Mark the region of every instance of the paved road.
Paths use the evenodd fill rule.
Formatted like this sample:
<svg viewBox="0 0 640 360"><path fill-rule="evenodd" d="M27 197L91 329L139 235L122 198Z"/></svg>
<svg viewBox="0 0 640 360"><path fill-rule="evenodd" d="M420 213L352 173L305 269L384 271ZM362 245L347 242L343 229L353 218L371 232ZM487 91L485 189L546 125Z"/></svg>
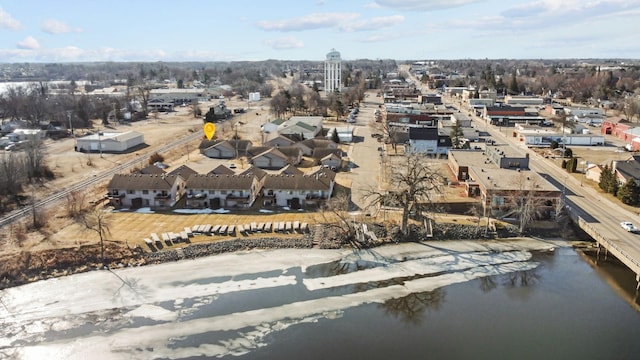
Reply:
<svg viewBox="0 0 640 360"><path fill-rule="evenodd" d="M629 268L637 273L640 273L640 234L633 234L626 231L620 226L620 221L631 221L636 224L640 223L640 214L630 212L615 202L610 201L595 189L589 186L582 186L580 181L550 161L518 143L516 139L505 134L505 132L493 126L486 126L484 120L474 115L473 117L475 127L484 130L490 133L493 138L510 144L529 154L531 158L530 169L544 176L559 189L564 189L566 203L572 213L582 218L596 232L611 242L612 246L617 247L626 259L620 258ZM450 99L446 99L455 106L460 106Z"/></svg>
<svg viewBox="0 0 640 360"><path fill-rule="evenodd" d="M361 108L355 124L351 124L354 128L354 143L350 146L347 154L353 166L349 175L347 175L352 181L352 203L360 210L366 211L372 200L365 198L366 192L371 189L375 190L379 189L380 179L380 153L378 149L381 145L375 138L371 137L373 130L369 124L374 121L373 110L379 105L371 102L365 102Z"/></svg>

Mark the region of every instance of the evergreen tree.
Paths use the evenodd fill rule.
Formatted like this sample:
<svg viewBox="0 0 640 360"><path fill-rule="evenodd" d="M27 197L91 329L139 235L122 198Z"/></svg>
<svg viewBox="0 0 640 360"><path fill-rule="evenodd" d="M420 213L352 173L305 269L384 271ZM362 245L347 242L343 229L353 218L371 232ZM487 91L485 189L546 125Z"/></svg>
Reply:
<svg viewBox="0 0 640 360"><path fill-rule="evenodd" d="M512 73L511 78L508 86L508 90L510 94L519 94L519 87L517 82L516 75L515 71L513 72Z"/></svg>
<svg viewBox="0 0 640 360"><path fill-rule="evenodd" d="M332 141L337 144L341 143L340 142L340 140L337 132L334 128L334 131L332 133Z"/></svg>
<svg viewBox="0 0 640 360"><path fill-rule="evenodd" d="M451 140L453 149L457 149L461 148L463 136L463 130L458 121L456 121L453 126L450 135Z"/></svg>
<svg viewBox="0 0 640 360"><path fill-rule="evenodd" d="M599 187L604 191L611 194L616 195L618 190L619 185L612 167L607 165L606 164L602 171L600 178L600 182Z"/></svg>
<svg viewBox="0 0 640 360"><path fill-rule="evenodd" d="M599 186L603 191L607 191L608 188L612 178L612 172L609 166L610 165L605 165L602 170L600 175L599 182Z"/></svg>
<svg viewBox="0 0 640 360"><path fill-rule="evenodd" d="M640 193L640 189L636 183L634 179L629 179L623 186L619 188L616 197L623 203L629 205L636 205L638 202L638 198Z"/></svg>

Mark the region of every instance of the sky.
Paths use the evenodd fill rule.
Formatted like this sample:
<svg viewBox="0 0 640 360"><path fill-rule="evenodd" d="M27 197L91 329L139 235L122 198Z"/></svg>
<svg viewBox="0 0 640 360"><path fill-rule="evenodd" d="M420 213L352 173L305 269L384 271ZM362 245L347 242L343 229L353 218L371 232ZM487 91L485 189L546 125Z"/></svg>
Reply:
<svg viewBox="0 0 640 360"><path fill-rule="evenodd" d="M179 0L174 1L120 0L0 0L0 62L167 61L258 61L270 59L323 61L331 49L339 51L343 60L370 59L422 60L437 59L489 59L640 58L640 0L294 0L226 0Z"/></svg>

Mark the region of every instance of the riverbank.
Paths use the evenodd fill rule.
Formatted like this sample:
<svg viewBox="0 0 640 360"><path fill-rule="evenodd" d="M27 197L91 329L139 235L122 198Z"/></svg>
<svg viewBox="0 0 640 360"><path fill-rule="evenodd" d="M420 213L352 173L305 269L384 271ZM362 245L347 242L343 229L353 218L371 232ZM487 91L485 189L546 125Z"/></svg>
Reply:
<svg viewBox="0 0 640 360"><path fill-rule="evenodd" d="M131 247L120 242L105 242L105 263L108 268L134 267L208 256L225 253L256 249L334 249L349 247L366 248L392 243L434 240L470 240L479 239L477 226L460 224L440 223L435 225L433 233L429 237L421 228L413 227L410 236L402 236L397 227L373 223L367 225L378 236L378 241L356 242L348 240L337 226L314 226L309 233L296 236L280 236L276 234L266 237L228 240L194 244L158 251L153 251L136 246ZM32 251L26 251L0 259L0 289L18 286L35 281L101 269L101 253L99 244L92 244L67 248ZM516 227L505 225L501 230L498 238L509 238L517 236ZM547 231L548 236L555 236Z"/></svg>

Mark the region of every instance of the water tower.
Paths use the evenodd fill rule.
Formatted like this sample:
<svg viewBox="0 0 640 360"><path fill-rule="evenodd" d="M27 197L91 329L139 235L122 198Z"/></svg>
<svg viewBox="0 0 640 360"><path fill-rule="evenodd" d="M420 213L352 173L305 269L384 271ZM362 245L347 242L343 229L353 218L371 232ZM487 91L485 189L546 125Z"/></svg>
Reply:
<svg viewBox="0 0 640 360"><path fill-rule="evenodd" d="M324 87L325 93L335 92L336 91L341 92L341 60L340 53L333 48L326 56L324 68Z"/></svg>

